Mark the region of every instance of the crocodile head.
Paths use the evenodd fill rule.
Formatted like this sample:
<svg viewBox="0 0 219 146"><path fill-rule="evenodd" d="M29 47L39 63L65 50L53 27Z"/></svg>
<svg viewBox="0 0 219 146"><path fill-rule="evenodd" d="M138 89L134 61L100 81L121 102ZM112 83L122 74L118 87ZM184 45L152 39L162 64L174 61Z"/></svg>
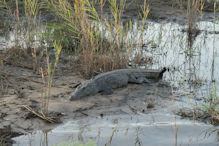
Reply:
<svg viewBox="0 0 219 146"><path fill-rule="evenodd" d="M72 96L70 96L70 100L79 99L82 97L83 97L95 94L94 91L95 93L95 87L96 89L95 85L94 85L91 83L85 83L80 86L78 86Z"/></svg>
<svg viewBox="0 0 219 146"><path fill-rule="evenodd" d="M163 73L167 71L167 69L168 68L164 67L159 74L158 79L162 79L163 75Z"/></svg>

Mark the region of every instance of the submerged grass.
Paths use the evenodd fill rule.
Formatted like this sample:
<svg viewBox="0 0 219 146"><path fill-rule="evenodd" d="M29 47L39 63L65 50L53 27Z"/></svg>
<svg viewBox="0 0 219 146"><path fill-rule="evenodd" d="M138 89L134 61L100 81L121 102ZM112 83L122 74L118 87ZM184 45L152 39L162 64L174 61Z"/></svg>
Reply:
<svg viewBox="0 0 219 146"><path fill-rule="evenodd" d="M203 104L202 107L202 108L208 112L211 117L210 122L212 123L210 124L219 125L219 105L218 107L219 101L219 96L217 94L217 89L216 84L215 82L213 89L213 91L210 91L209 97L207 98L208 102L207 104Z"/></svg>

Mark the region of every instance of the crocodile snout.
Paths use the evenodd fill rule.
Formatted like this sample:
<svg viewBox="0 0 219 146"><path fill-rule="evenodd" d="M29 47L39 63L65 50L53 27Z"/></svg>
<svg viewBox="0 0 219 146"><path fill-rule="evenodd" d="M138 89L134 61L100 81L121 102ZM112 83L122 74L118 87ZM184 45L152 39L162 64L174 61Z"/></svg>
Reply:
<svg viewBox="0 0 219 146"><path fill-rule="evenodd" d="M76 97L75 95L71 95L69 98L71 101L77 98Z"/></svg>

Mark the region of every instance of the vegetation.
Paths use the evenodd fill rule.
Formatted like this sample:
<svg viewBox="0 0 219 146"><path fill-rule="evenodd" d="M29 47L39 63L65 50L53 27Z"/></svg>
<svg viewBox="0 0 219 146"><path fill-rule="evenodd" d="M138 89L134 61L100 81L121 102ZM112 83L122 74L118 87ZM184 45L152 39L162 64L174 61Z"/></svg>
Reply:
<svg viewBox="0 0 219 146"><path fill-rule="evenodd" d="M202 107L205 110L209 113L210 117L210 122L215 125L218 125L219 121L219 106L218 108L219 100L219 96L217 94L217 90L216 85L215 83L213 90L212 92L211 90L209 97L207 98L208 102L207 104L203 104Z"/></svg>
<svg viewBox="0 0 219 146"><path fill-rule="evenodd" d="M7 52L7 59L0 58L0 66L3 66L3 62L8 62L18 65L22 58L28 58L31 65L27 65L25 66L41 74L44 85L42 92L42 107L43 113L48 113L48 108L51 89L56 69L59 59L62 50L66 52L70 52L71 56L77 56L73 63L81 75L86 78L90 78L99 73L121 68L126 68L132 58L137 64L141 64L142 59L143 55L142 51L143 45L143 35L146 24L146 20L150 11L150 7L145 0L142 6L139 6L139 16L141 20L141 24L140 28L141 34L140 40L134 44L131 41L128 35L128 30L133 29L133 23L130 19L125 26L122 21L123 12L125 11L126 4L126 0L53 0L0 0L0 9L6 12L13 23L12 28L15 33L15 43L11 50ZM188 0L185 7L185 2L172 0L172 4L182 8L186 7L188 16L188 41L189 49L182 52L185 54L192 54L193 48L193 41L199 32L196 25L197 12L201 15L206 3L200 0ZM218 96L215 94L210 96L210 105L203 105L203 108L207 110L212 116L218 118L218 111L217 107L218 103ZM41 22L42 16L48 12L51 14L51 18L49 22ZM150 42L154 48L160 44L162 39L162 33L160 33L159 38L160 41L157 43L153 40ZM104 7L109 7L110 14L106 18L103 14ZM142 47L138 47L137 53L133 55L133 49L136 44ZM214 12L215 14L218 10L215 3ZM0 71L0 79L3 81L2 73ZM144 64L148 61L143 59ZM7 87L0 86L2 89ZM45 25L45 29L41 27Z"/></svg>
<svg viewBox="0 0 219 146"><path fill-rule="evenodd" d="M52 11L56 10L55 12L58 17L55 24L54 22L50 27L54 31L53 38L65 48L72 49L74 53L78 54L78 58L77 63L81 73L84 77L89 78L98 73L107 71L112 70L118 68L123 68L127 65L128 61L129 54L122 54L124 49L122 46L123 42L120 40L125 38L125 31L121 25L121 17L125 2L124 0L119 1L119 5L116 0L109 0L110 8L111 12L113 16L113 20L109 22L107 19L102 21L95 7L96 4L102 9L104 5L102 0L99 4L91 3L87 0L81 0L75 1L73 5L66 0L64 1L47 1L49 6ZM108 38L103 34L109 33ZM103 29L101 31L99 27Z"/></svg>

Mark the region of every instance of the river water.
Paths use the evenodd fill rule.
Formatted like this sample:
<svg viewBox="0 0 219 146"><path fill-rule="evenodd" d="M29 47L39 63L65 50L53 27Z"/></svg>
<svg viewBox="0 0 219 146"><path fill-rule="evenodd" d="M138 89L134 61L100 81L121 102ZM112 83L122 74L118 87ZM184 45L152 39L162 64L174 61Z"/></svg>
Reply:
<svg viewBox="0 0 219 146"><path fill-rule="evenodd" d="M155 115L134 115L132 116L128 115L109 116L102 118L94 118L96 119L86 118L81 120L75 121L70 121L56 128L49 132L38 131L28 135L15 138L14 139L17 143L13 145L18 146L29 145L33 146L44 145L50 145L59 144L63 142L73 142L81 141L83 142L92 141L96 142L96 144L101 146L105 145L120 146L132 146L136 145L151 146L162 146L181 145L218 146L218 136L213 126L193 121L176 119L176 121L170 122L170 119L174 120L173 119L172 115L164 114L157 114Z"/></svg>

